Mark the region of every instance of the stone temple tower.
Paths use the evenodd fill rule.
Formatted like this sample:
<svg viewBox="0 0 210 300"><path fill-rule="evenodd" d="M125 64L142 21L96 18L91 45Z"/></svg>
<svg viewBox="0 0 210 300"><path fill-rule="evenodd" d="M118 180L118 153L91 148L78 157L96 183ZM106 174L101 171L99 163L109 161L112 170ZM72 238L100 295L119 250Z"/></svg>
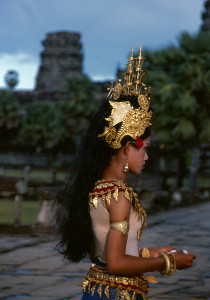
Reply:
<svg viewBox="0 0 210 300"><path fill-rule="evenodd" d="M82 46L80 40L80 33L64 32L56 32L54 33L48 33L46 39L42 43L45 48L41 54L41 65L38 74L36 84L36 90L41 91L45 91L54 92L61 91L64 85L65 78L69 76L78 76L82 75L82 67L83 55L81 51Z"/></svg>
<svg viewBox="0 0 210 300"><path fill-rule="evenodd" d="M202 13L202 17L203 23L201 27L202 30L205 31L209 31L210 29L210 0L206 0L204 5L205 9L206 10Z"/></svg>

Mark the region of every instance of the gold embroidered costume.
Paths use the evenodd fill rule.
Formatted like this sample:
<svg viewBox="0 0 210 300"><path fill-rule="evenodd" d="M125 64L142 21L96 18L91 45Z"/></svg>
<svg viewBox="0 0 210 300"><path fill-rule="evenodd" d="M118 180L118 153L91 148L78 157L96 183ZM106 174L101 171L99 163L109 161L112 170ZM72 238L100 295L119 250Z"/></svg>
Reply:
<svg viewBox="0 0 210 300"><path fill-rule="evenodd" d="M137 195L133 190L133 188L129 187L120 180L109 180L103 179L98 181L97 181L93 190L89 195L89 203L90 207L94 207L97 208L99 198L101 198L101 203L105 208L106 202L109 206L110 204L111 198L112 196L117 203L118 199L118 195L120 191L123 191L124 193L125 198L132 204L134 210L137 214L139 220L141 219L143 223L141 228L139 229L137 239L138 243L139 243L143 228L146 226L146 213L145 211L141 205L137 197Z"/></svg>
<svg viewBox="0 0 210 300"><path fill-rule="evenodd" d="M135 300L137 295L141 295L144 300L148 299L147 298L147 294L149 290L148 283L142 276L119 276L109 274L107 271L96 267L96 266L92 265L89 272L86 276L86 279L83 284L83 291L89 290L87 291L91 292L92 297L97 288L97 294L101 297L103 293L106 295L107 299L109 299L109 292L111 286L117 289L117 293L120 299L131 300ZM129 292L132 293L132 298L130 297ZM105 287L104 292L102 287Z"/></svg>
<svg viewBox="0 0 210 300"><path fill-rule="evenodd" d="M148 280L143 275L135 276L117 276L109 274L106 269L96 265L92 265L89 272L86 276L86 280L83 284L83 290L91 292L92 296L96 292L100 297L104 293L109 300L109 289L113 287L117 289L117 292L122 299L131 300L135 300L137 295L141 295L143 299L147 299L147 294L149 290L148 284ZM146 226L146 213L142 207L138 199L136 194L131 187L119 180L107 180L103 179L96 182L95 186L93 190L89 195L89 202L91 213L92 211L91 217L93 217L92 221L94 222L95 215L97 214L98 209L103 209L103 216L107 211L107 215L109 215L105 205L110 205L111 201L118 201L119 192L123 192L126 199L131 203L133 214L135 215L138 228L138 234L136 233L135 243L137 248L143 228ZM106 240L106 235L103 235L103 239ZM132 293L132 297L129 296L131 292ZM105 223L103 219L101 223ZM109 224L111 229L112 224ZM93 226L93 232L95 229ZM100 226L100 232L102 230ZM109 227L107 231L108 234ZM102 248L107 248L103 246Z"/></svg>
<svg viewBox="0 0 210 300"><path fill-rule="evenodd" d="M120 230L127 239L125 254L131 255L139 257L138 246L143 229L146 225L146 214L139 201L136 194L131 187L119 180L107 180L103 179L96 182L95 186L89 196L90 215L92 222L92 227L94 242L94 253L97 259L96 265L92 265L83 285L84 292L89 292L94 297L105 295L110 300L110 289L115 288L117 292L117 298L128 300L135 300L137 295L142 297L144 300L147 299L147 294L149 290L147 278L142 275L136 276L119 276L109 274L106 268L106 258L107 236L110 228ZM120 80L115 86L111 83L108 99L111 107L111 114L105 119L107 123L102 132L98 134L98 138L104 140L112 149L120 149L122 146L121 141L126 136L131 137L136 147L141 135L143 135L146 129L150 124L152 113L149 107L151 98L150 89L141 81L145 73L142 69L144 59L141 54L141 46L138 58L133 58L133 49L127 65L127 70L125 74L125 83L121 84ZM129 232L128 229L128 222L117 222L110 224L110 216L107 207L113 201L119 202L119 192L123 192L126 199L130 202L131 206L129 221ZM128 168L124 171L128 172Z"/></svg>

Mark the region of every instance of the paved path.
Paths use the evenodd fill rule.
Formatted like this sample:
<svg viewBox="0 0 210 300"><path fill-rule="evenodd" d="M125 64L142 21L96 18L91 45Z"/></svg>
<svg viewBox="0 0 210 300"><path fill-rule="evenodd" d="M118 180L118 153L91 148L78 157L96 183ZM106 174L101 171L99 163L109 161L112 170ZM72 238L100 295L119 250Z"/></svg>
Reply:
<svg viewBox="0 0 210 300"><path fill-rule="evenodd" d="M0 236L0 300L10 300L14 299L23 300L65 300L69 299L74 300L80 300L82 293L81 284L90 264L87 258L79 264L72 264L62 260L61 256L54 250L54 242L46 242L40 238L24 237L16 237ZM158 300L166 299L171 300L175 299L186 300L201 299L210 300L210 202L184 208L178 208L171 211L162 212L148 217L148 225L143 234L142 238L141 247L151 247L166 244L174 246L181 249L188 249L196 253L197 259L191 269L176 272L174 276L169 277L159 276L157 271L158 281L157 285L152 285L149 299Z"/></svg>

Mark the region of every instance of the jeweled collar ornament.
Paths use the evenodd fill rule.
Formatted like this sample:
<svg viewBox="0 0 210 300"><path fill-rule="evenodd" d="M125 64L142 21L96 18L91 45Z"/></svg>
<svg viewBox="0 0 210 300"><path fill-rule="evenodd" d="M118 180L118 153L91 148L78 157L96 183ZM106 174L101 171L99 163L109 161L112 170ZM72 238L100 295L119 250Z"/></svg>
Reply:
<svg viewBox="0 0 210 300"><path fill-rule="evenodd" d="M110 116L106 119L109 123L108 127L105 127L103 133L98 135L98 137L104 137L106 142L110 145L111 148L118 149L122 147L121 140L127 135L131 137L135 140L143 134L148 126L151 125L150 121L152 116L152 112L149 108L151 98L150 87L146 87L146 85L142 82L142 78L146 72L142 70L142 66L145 60L141 54L141 45L139 55L136 59L133 56L133 49L132 49L130 58L129 58L127 66L127 70L125 74L125 83L123 86L120 81L114 86L112 81L109 91L108 99L112 109ZM139 108L134 108L129 101L120 101L120 96L133 96L137 98ZM118 130L115 126L120 123L122 123Z"/></svg>

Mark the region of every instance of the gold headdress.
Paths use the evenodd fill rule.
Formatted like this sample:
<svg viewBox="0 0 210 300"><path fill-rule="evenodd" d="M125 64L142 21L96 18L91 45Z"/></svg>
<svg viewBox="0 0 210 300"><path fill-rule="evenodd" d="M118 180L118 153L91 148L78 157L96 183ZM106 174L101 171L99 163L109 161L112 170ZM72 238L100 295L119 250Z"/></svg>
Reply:
<svg viewBox="0 0 210 300"><path fill-rule="evenodd" d="M113 82L111 84L109 94L108 96L109 102L112 107L111 115L106 119L109 123L108 127L105 127L104 132L97 137L105 137L105 141L109 144L111 148L117 149L121 148L121 141L126 135L131 136L135 140L144 133L146 128L150 125L150 121L153 113L149 109L149 103L151 98L150 87L146 87L146 85L142 82L142 78L146 72L141 69L145 59L141 56L141 45L139 55L137 58L133 58L133 48L127 66L127 70L125 74L125 83L123 86L120 81L114 87ZM136 96L138 100L139 107L135 108L131 105L129 101L120 101L118 100L121 95L130 96ZM123 122L118 130L114 126L121 122ZM140 93L143 87L144 92Z"/></svg>

